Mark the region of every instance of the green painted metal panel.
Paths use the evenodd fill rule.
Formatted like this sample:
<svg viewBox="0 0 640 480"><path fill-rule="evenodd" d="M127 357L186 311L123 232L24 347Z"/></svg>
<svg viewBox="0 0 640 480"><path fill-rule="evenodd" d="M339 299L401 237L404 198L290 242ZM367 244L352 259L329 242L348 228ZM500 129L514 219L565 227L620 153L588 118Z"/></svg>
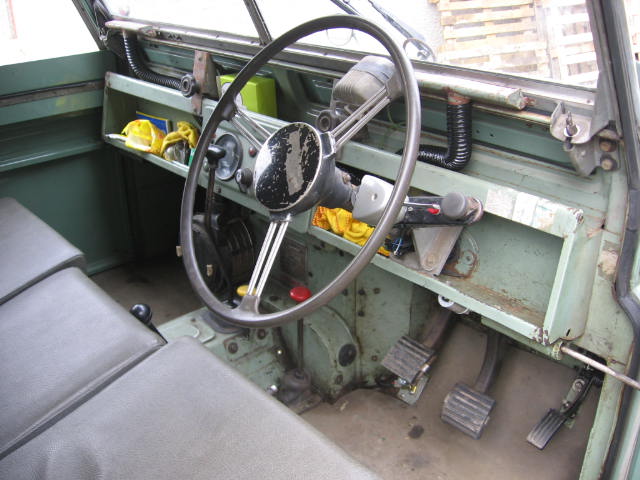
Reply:
<svg viewBox="0 0 640 480"><path fill-rule="evenodd" d="M37 215L85 253L90 273L106 269L123 262L131 257L130 241L127 225L127 213L124 195L121 166L105 149L5 172L0 177L0 196L14 197Z"/></svg>
<svg viewBox="0 0 640 480"><path fill-rule="evenodd" d="M4 66L0 70L0 95L6 95L64 85L79 83L92 80L103 79L105 70L115 70L115 56L106 50L81 54Z"/></svg>
<svg viewBox="0 0 640 480"><path fill-rule="evenodd" d="M50 161L95 150L102 148L103 144L99 134L100 122L100 109L82 111L73 115L35 120L31 122L24 122L0 127L0 172Z"/></svg>
<svg viewBox="0 0 640 480"><path fill-rule="evenodd" d="M67 95L11 105L10 106L0 107L0 126L74 112L90 109L102 106L103 98L103 90L94 90Z"/></svg>

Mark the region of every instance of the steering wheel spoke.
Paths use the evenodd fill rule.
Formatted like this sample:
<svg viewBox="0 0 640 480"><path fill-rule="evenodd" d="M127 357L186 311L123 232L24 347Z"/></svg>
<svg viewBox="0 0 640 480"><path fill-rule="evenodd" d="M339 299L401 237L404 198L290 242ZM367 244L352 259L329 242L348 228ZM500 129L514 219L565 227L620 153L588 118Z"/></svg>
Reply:
<svg viewBox="0 0 640 480"><path fill-rule="evenodd" d="M234 126L251 144L255 148L259 151L270 135L268 131L257 122L249 116L243 107L238 106L236 109L235 115L229 120Z"/></svg>
<svg viewBox="0 0 640 480"><path fill-rule="evenodd" d="M259 304L259 301L276 258L288 227L290 223L290 216L284 219L272 220L269 226L250 280L246 297L256 297Z"/></svg>
<svg viewBox="0 0 640 480"><path fill-rule="evenodd" d="M355 135L376 115L391 102L385 87L383 87L355 110L343 121L331 131L328 133L333 137L335 144L335 149L338 150Z"/></svg>

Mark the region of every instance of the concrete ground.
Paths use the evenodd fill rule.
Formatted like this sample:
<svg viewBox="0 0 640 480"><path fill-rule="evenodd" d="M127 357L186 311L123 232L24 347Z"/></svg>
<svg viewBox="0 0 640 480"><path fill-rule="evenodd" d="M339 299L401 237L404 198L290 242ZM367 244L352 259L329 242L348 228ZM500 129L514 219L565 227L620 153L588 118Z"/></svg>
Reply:
<svg viewBox="0 0 640 480"><path fill-rule="evenodd" d="M573 480L578 478L591 424L594 416L599 389L591 392L572 428L562 428L545 450L540 451L526 442L527 433L549 408L558 408L575 375L574 371L540 357L509 346L499 378L490 393L498 400L489 424L480 440L471 439L440 420L440 411L444 397L457 381L472 385L482 362L485 342L483 334L464 324L457 324L433 368L432 377L416 406L409 406L394 398L375 390L357 390L341 398L333 405L323 404L304 414L304 418L354 457L386 479L425 479L524 480L528 479ZM198 308L202 305L192 292L180 261L175 257L122 267L96 275L93 279L127 309L135 303L148 303L154 311L154 323L159 324Z"/></svg>
<svg viewBox="0 0 640 480"><path fill-rule="evenodd" d="M142 263L132 263L92 276L93 280L119 303L127 309L137 303L146 303L152 307L154 324L159 325L183 314L200 308L202 304L192 290L185 273L181 259L171 256L169 257L149 260Z"/></svg>
<svg viewBox="0 0 640 480"><path fill-rule="evenodd" d="M491 393L497 401L489 423L480 439L474 440L441 421L440 413L444 397L457 381L462 381L472 386L480 367L484 351L484 334L463 324L457 324L433 370L432 377L416 406L409 406L394 398L374 390L357 390L338 400L334 405L324 404L304 414L304 418L360 461L386 479L426 479L523 480L527 479L574 480L578 477L596 407L599 390L594 388L583 406L572 428L563 428L542 452L525 441L529 431L550 408L558 408L575 375L574 371L522 350L510 347L505 357L501 372ZM423 429L423 434L413 438Z"/></svg>

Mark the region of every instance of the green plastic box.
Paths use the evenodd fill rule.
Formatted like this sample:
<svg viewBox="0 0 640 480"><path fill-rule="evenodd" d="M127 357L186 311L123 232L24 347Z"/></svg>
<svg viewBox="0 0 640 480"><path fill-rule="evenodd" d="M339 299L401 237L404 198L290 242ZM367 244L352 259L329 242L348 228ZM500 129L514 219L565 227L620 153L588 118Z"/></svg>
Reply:
<svg viewBox="0 0 640 480"><path fill-rule="evenodd" d="M271 78L255 76L249 80L240 93L242 99L242 103L250 110L255 112L273 117L277 117L276 93L275 88L275 81ZM236 74L223 75L219 77L221 91L224 91L224 85L231 82L235 79Z"/></svg>

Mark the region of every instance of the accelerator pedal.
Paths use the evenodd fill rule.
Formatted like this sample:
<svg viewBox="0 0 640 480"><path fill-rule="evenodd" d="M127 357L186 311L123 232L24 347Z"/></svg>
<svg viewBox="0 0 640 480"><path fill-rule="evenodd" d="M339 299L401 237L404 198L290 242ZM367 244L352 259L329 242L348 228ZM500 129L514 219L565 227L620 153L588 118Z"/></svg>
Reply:
<svg viewBox="0 0 640 480"><path fill-rule="evenodd" d="M490 414L496 403L487 393L498 372L503 354L504 344L502 335L494 331L490 331L487 335L487 342L483 364L473 387L458 382L445 398L440 418L446 423L475 439L479 439L490 419Z"/></svg>
<svg viewBox="0 0 640 480"><path fill-rule="evenodd" d="M527 436L527 442L533 445L540 450L544 449L554 436L567 421L575 417L580 406L585 399L592 385L601 383L601 379L597 376L595 371L586 365L580 370L569 391L563 400L560 410L550 409L538 423L533 428Z"/></svg>

